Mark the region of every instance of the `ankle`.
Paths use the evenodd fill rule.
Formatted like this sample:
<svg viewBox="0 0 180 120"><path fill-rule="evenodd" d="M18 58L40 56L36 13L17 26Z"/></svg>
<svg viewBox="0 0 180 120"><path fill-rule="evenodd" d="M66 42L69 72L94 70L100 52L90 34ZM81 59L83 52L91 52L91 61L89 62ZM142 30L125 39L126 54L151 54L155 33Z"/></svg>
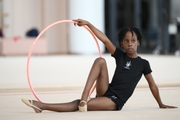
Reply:
<svg viewBox="0 0 180 120"><path fill-rule="evenodd" d="M81 100L78 107L80 112L87 112L87 101Z"/></svg>
<svg viewBox="0 0 180 120"><path fill-rule="evenodd" d="M81 100L79 104L79 106L85 106L87 103L87 101L83 100Z"/></svg>
<svg viewBox="0 0 180 120"><path fill-rule="evenodd" d="M89 96L87 97L83 97L82 96L81 101L86 101L87 102L91 100L91 97Z"/></svg>
<svg viewBox="0 0 180 120"><path fill-rule="evenodd" d="M33 104L38 107L42 110L46 109L45 108L45 106L43 105L44 104L38 101L33 100Z"/></svg>

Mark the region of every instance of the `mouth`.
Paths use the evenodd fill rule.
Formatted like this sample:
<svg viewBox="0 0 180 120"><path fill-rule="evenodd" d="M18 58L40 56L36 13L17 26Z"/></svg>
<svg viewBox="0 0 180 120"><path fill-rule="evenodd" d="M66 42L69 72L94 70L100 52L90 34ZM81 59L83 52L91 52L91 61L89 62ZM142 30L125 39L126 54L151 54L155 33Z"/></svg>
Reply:
<svg viewBox="0 0 180 120"><path fill-rule="evenodd" d="M133 51L133 48L129 48L126 50L130 51Z"/></svg>

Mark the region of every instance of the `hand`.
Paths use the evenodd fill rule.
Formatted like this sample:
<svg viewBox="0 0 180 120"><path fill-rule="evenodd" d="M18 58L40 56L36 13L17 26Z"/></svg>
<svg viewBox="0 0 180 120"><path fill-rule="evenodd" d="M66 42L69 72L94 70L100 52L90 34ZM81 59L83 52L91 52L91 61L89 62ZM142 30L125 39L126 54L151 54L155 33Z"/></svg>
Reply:
<svg viewBox="0 0 180 120"><path fill-rule="evenodd" d="M161 108L164 109L175 108L179 108L175 106L171 106L162 104L163 105L158 106Z"/></svg>
<svg viewBox="0 0 180 120"><path fill-rule="evenodd" d="M75 20L72 20L76 23L74 23L75 27L76 25L80 26L80 27L88 24L89 22L85 20L79 19Z"/></svg>

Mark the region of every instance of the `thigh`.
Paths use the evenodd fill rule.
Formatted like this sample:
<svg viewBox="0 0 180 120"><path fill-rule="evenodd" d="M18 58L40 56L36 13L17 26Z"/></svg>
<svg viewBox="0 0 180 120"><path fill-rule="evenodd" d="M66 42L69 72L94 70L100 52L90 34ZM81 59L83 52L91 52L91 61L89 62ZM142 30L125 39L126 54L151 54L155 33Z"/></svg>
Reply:
<svg viewBox="0 0 180 120"><path fill-rule="evenodd" d="M96 92L98 97L102 97L108 88L109 84L109 78L107 66L105 59L101 58L100 57L99 61L101 65L100 73L97 79L96 84Z"/></svg>
<svg viewBox="0 0 180 120"><path fill-rule="evenodd" d="M108 98L106 97L98 97L96 98L92 98L88 103L88 110L90 111L93 110L91 111L96 110L117 110L117 107L115 103Z"/></svg>

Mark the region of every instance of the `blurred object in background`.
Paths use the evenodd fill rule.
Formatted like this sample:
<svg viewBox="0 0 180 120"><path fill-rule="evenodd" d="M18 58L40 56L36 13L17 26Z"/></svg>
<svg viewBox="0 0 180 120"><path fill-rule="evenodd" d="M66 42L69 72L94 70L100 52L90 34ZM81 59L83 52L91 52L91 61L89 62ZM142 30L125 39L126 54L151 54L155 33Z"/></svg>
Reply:
<svg viewBox="0 0 180 120"><path fill-rule="evenodd" d="M0 29L0 37L3 38L4 37L3 32L1 27Z"/></svg>
<svg viewBox="0 0 180 120"><path fill-rule="evenodd" d="M15 43L20 39L18 36L17 36L13 37L14 44Z"/></svg>
<svg viewBox="0 0 180 120"><path fill-rule="evenodd" d="M179 49L180 34L178 38L178 36L180 29L180 23L178 25L176 19L180 21L180 17L176 17L180 15L180 10L179 3L180 5L180 0L105 0L105 28L106 34L115 45L118 46L118 42L116 42L118 38L116 37L120 29L126 26L133 26L137 27L141 30L143 35L143 39L141 47L137 48L139 53L150 54L174 54L174 53L177 49L177 44Z"/></svg>
<svg viewBox="0 0 180 120"><path fill-rule="evenodd" d="M84 1L82 0L63 0L0 0L0 28L2 29L4 38L0 41L18 36L22 38L22 40L27 40L30 36L32 39L38 35L38 30L40 31L47 26L56 21L67 19L73 19L82 18L87 20L93 23L107 35L113 43L114 45L118 46L117 35L120 29L127 26L133 26L137 27L142 31L143 37L143 41L141 47L138 48L138 53L149 54L168 54L174 55L176 51L180 49L180 10L179 3L180 5L180 0L101 0L97 1L87 0L85 2L88 6L84 6ZM90 35L89 40L93 44L90 48L90 44L82 40L87 38L82 37L84 31L80 32L72 25L62 24L54 27L43 35L44 39L47 44L47 54L76 54L73 48L77 48L78 53L92 50L97 51L97 49ZM28 30L33 27L35 27L35 30ZM171 33L176 31L177 27L177 33ZM105 49L103 45L101 50ZM77 35L80 38L76 38ZM73 33L75 32L79 34Z"/></svg>
<svg viewBox="0 0 180 120"><path fill-rule="evenodd" d="M178 15L176 19L177 25L177 31L175 45L176 45L175 48L176 46L175 56L180 56L180 17Z"/></svg>
<svg viewBox="0 0 180 120"><path fill-rule="evenodd" d="M33 28L29 30L26 32L26 37L37 37L39 33L40 32L36 29L38 28Z"/></svg>
<svg viewBox="0 0 180 120"><path fill-rule="evenodd" d="M170 41L169 45L170 43L169 47L170 45L169 51L170 53L174 53L176 49L176 36L178 31L177 30L177 25L173 23L171 24L169 24L168 29L168 31L170 35Z"/></svg>

